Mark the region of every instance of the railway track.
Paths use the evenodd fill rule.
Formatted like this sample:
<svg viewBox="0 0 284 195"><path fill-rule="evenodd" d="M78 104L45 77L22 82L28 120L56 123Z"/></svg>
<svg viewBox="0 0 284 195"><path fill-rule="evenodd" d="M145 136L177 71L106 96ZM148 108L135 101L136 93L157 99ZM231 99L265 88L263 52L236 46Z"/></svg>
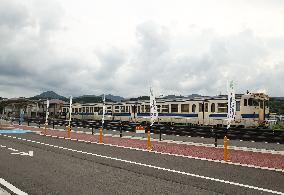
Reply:
<svg viewBox="0 0 284 195"><path fill-rule="evenodd" d="M158 134L176 135L185 136L197 137L212 138L222 138L226 135L232 140L238 140L249 141L262 142L277 143L284 144L284 130L259 129L255 128L232 128L228 129L220 127L199 126L192 124L173 124L164 123L160 124L154 124L151 128L151 132ZM139 123L124 121L105 121L104 125L104 129L111 130L135 132L135 128L137 125L141 125L149 129L149 125L145 123ZM77 121L72 121L71 124L72 127L88 128L93 130L101 128L101 120L91 121ZM53 128L56 126L68 126L68 120L49 120L48 122ZM29 119L24 121L29 124L34 123L40 126L43 126L45 121L36 119Z"/></svg>

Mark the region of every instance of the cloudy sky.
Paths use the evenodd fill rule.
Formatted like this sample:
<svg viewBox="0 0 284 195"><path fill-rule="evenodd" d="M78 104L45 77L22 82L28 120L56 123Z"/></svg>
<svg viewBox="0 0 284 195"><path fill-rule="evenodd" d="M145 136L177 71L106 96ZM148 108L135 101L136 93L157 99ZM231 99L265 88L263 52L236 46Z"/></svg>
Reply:
<svg viewBox="0 0 284 195"><path fill-rule="evenodd" d="M149 86L153 86L157 94L178 94L188 95L194 93L205 95L214 95L226 92L226 81L232 79L236 82L237 93L242 93L247 90L261 92L265 92L271 96L284 96L284 0L278 0L138 0L7 0L0 0L0 97L33 96L47 90L52 90L60 94L67 96L71 95L94 94L98 95L104 93L130 97L149 94Z"/></svg>

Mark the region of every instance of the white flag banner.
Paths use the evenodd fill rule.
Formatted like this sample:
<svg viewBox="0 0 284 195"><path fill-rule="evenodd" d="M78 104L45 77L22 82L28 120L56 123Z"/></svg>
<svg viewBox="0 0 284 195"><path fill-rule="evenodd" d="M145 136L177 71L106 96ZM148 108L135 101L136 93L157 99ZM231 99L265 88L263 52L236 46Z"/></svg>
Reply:
<svg viewBox="0 0 284 195"><path fill-rule="evenodd" d="M103 108L102 115L103 113L102 120L102 124L104 124L105 112L106 107L105 106L105 93L103 96Z"/></svg>
<svg viewBox="0 0 284 195"><path fill-rule="evenodd" d="M158 112L155 98L152 88L150 88L150 109L151 125L149 126L152 126L157 118L158 118Z"/></svg>
<svg viewBox="0 0 284 195"><path fill-rule="evenodd" d="M228 96L228 107L227 124L227 129L229 128L232 122L233 121L235 120L236 104L235 95L234 86L234 82L232 81L231 80L228 84L227 88Z"/></svg>
<svg viewBox="0 0 284 195"><path fill-rule="evenodd" d="M20 111L20 119L21 125L24 121L24 110L22 108Z"/></svg>
<svg viewBox="0 0 284 195"><path fill-rule="evenodd" d="M69 128L70 126L70 125L72 117L72 96L70 96L70 100L69 111Z"/></svg>
<svg viewBox="0 0 284 195"><path fill-rule="evenodd" d="M49 100L47 100L46 103L46 118L45 123L47 124L48 123L49 111Z"/></svg>

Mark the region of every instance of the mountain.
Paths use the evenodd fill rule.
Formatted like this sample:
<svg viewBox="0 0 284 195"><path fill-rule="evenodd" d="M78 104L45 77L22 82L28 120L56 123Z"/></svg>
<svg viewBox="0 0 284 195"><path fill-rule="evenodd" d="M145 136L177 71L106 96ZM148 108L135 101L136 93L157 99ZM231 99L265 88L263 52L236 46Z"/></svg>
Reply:
<svg viewBox="0 0 284 195"><path fill-rule="evenodd" d="M58 94L52 91L47 91L40 94L41 95L36 95L36 96L29 98L34 100L37 99L58 99L66 101L67 99L66 97L58 95Z"/></svg>
<svg viewBox="0 0 284 195"><path fill-rule="evenodd" d="M271 98L279 100L284 100L284 97L271 97Z"/></svg>
<svg viewBox="0 0 284 195"><path fill-rule="evenodd" d="M274 98L270 98L269 103L270 110L268 110L272 113L282 114L283 116L284 112L284 97L282 100L280 97L280 100L278 96L278 98L272 97Z"/></svg>
<svg viewBox="0 0 284 195"><path fill-rule="evenodd" d="M201 97L201 95L197 94L192 94L187 96L190 98Z"/></svg>
<svg viewBox="0 0 284 195"><path fill-rule="evenodd" d="M124 100L124 98L120 96L116 96L109 94L104 96L106 97L105 98L115 102L119 102L123 100ZM103 97L103 95L100 95L100 97Z"/></svg>
<svg viewBox="0 0 284 195"><path fill-rule="evenodd" d="M85 103L101 103L103 100L103 95L98 96L94 95L85 95L77 97L74 98L74 102ZM109 95L105 95L106 102L119 102L124 99L123 97L111 95L112 94L107 94Z"/></svg>
<svg viewBox="0 0 284 195"><path fill-rule="evenodd" d="M84 96L75 97L73 98L74 102L83 103L101 103L102 101L102 97L93 95L82 95ZM106 97L106 101L110 101L107 99Z"/></svg>
<svg viewBox="0 0 284 195"><path fill-rule="evenodd" d="M180 95L181 96L173 95L169 95L162 97L165 99L173 99L180 98L184 98L184 96Z"/></svg>
<svg viewBox="0 0 284 195"><path fill-rule="evenodd" d="M74 102L85 103L97 103L102 102L102 99L103 95L98 96L94 95L83 95L81 96L75 97L73 98ZM32 97L28 98L34 100L45 99L58 99L66 101L69 99L63 96L59 95L53 91L47 91L45 92L44 92L39 95ZM120 96L116 96L109 94L107 95L105 95L106 101L109 102L113 101L114 102L119 102L122 100L124 100L124 98Z"/></svg>

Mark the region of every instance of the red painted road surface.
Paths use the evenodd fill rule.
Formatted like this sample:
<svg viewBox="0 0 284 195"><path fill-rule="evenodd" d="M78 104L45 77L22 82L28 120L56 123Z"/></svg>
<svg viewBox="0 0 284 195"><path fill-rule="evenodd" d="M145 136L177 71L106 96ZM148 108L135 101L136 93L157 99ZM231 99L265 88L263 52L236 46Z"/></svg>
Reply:
<svg viewBox="0 0 284 195"><path fill-rule="evenodd" d="M197 146L182 144L159 142L155 141L151 141L152 146L152 150L155 151L174 154L178 154L182 155L216 160L223 160L223 148L217 148L201 146ZM253 165L262 167L266 167L280 169L284 170L284 156L279 154L271 154L256 152L245 151L235 150L230 149L228 152L228 159L230 162L237 163ZM125 138L121 138L108 136L103 136L103 143L116 145L136 148L145 149L147 148L147 140L141 140ZM75 139L95 142L99 142L99 135L91 135L83 133L79 133L71 132L71 139ZM67 138L67 132L59 131L57 130L47 129L47 135L58 136ZM43 129L25 126L14 125L15 127L34 131L44 131Z"/></svg>

